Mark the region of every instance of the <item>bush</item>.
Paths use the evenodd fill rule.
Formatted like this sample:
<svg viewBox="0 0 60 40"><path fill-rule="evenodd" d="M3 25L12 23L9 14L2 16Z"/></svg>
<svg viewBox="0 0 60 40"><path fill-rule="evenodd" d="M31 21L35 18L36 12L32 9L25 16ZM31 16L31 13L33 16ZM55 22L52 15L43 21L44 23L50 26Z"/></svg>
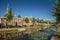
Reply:
<svg viewBox="0 0 60 40"><path fill-rule="evenodd" d="M60 27L58 27L56 33L56 37L59 37L60 39Z"/></svg>

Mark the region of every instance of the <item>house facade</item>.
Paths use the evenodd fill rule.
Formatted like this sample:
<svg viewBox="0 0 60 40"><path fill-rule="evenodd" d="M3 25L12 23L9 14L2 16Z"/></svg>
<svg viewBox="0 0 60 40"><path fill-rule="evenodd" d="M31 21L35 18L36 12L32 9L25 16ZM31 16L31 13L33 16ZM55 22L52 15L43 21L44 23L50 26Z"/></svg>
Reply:
<svg viewBox="0 0 60 40"><path fill-rule="evenodd" d="M6 26L6 17L0 17L0 22L1 26Z"/></svg>

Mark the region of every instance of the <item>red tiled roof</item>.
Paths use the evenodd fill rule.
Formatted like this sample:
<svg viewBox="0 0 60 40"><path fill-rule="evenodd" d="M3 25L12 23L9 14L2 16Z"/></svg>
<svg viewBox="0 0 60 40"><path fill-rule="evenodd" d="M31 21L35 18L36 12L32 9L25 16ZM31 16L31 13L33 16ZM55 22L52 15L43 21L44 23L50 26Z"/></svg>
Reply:
<svg viewBox="0 0 60 40"><path fill-rule="evenodd" d="M33 21L33 18L29 18L30 21Z"/></svg>

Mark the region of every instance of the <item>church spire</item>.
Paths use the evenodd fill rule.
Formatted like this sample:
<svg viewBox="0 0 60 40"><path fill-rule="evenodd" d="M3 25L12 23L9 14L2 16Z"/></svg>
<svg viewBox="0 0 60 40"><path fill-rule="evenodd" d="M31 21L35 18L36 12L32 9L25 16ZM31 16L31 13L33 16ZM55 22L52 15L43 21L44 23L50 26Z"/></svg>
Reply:
<svg viewBox="0 0 60 40"><path fill-rule="evenodd" d="M9 3L7 6L6 14L8 14L9 8Z"/></svg>
<svg viewBox="0 0 60 40"><path fill-rule="evenodd" d="M9 4L7 4L7 7L5 16L7 16L9 13Z"/></svg>

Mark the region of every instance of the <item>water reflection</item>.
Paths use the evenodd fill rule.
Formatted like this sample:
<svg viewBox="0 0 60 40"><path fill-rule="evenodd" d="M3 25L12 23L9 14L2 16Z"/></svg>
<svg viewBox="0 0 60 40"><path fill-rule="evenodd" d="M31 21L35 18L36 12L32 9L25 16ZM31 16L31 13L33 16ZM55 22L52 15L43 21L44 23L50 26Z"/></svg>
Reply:
<svg viewBox="0 0 60 40"><path fill-rule="evenodd" d="M12 37L14 36L10 37L6 38L8 39L3 39L6 37L2 37L3 35L0 35L1 36L0 39L1 40L50 40L51 38L54 34L56 30L56 28L54 27L49 28L51 29L40 30L36 32L29 35L30 34L22 34L22 35L18 37ZM10 33L10 35L11 35L11 34ZM13 35L14 35L14 34L13 33ZM8 34L8 36L9 36L9 35Z"/></svg>
<svg viewBox="0 0 60 40"><path fill-rule="evenodd" d="M34 40L30 37L32 36L27 34L26 35L22 35L24 36L18 38L17 40Z"/></svg>
<svg viewBox="0 0 60 40"><path fill-rule="evenodd" d="M32 34L33 38L37 39L38 40L50 40L51 38L54 34L56 30L56 28L54 27L49 28L51 29L39 30L39 31L35 33L35 35ZM34 36L38 35L37 36L37 37Z"/></svg>
<svg viewBox="0 0 60 40"><path fill-rule="evenodd" d="M26 34L27 35L22 35L24 36L17 39L20 40L50 40L51 38L54 34L56 30L56 28L54 27L49 28L51 29L41 30L40 32L40 30L35 33L34 33L30 35Z"/></svg>

